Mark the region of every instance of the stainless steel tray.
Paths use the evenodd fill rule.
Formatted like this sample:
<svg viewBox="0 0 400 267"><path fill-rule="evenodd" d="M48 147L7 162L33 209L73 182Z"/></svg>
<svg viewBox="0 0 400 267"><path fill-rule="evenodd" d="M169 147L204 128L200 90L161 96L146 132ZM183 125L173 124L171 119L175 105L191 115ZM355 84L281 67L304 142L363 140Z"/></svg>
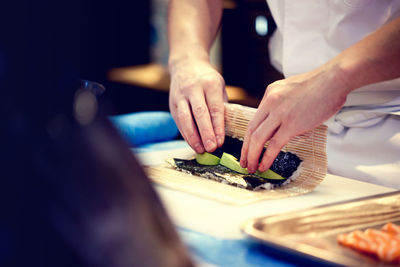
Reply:
<svg viewBox="0 0 400 267"><path fill-rule="evenodd" d="M322 206L302 211L259 218L248 221L243 225L242 230L249 236L269 245L290 253L299 254L316 259L323 262L340 265L349 266L393 266L393 265L382 263L372 256L364 255L338 244L336 240L336 236L341 233L346 233L358 229L363 230L367 228L371 228L380 229L385 223L389 222L400 223L400 191L372 196L355 200Z"/></svg>

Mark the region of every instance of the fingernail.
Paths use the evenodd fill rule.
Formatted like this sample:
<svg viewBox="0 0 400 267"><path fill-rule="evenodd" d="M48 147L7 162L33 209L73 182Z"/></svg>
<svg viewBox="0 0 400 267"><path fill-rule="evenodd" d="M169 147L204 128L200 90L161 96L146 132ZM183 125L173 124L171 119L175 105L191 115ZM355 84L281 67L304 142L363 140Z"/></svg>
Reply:
<svg viewBox="0 0 400 267"><path fill-rule="evenodd" d="M222 146L223 142L223 141L222 137L218 136L216 137L218 146Z"/></svg>
<svg viewBox="0 0 400 267"><path fill-rule="evenodd" d="M206 149L207 151L211 151L211 150L215 149L216 143L211 140L207 140L205 144Z"/></svg>
<svg viewBox="0 0 400 267"><path fill-rule="evenodd" d="M199 143L198 142L195 146L195 148L196 152L200 154L204 152L204 150L203 146Z"/></svg>

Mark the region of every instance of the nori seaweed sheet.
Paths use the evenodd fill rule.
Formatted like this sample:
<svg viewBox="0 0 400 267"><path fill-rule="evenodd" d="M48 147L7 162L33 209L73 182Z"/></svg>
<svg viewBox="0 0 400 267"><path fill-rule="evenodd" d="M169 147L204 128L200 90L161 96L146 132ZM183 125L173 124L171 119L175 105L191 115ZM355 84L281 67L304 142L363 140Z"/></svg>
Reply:
<svg viewBox="0 0 400 267"><path fill-rule="evenodd" d="M201 176L207 174L208 177L213 176L213 179L221 181L222 179L226 181L231 184L251 190L253 190L258 186L265 183L277 184L281 184L286 181L286 179L282 180L265 179L255 175L249 174L241 174L234 171L221 165L210 166L198 164L195 159L191 160L179 159L174 159L175 165L179 168L188 171L193 174Z"/></svg>
<svg viewBox="0 0 400 267"><path fill-rule="evenodd" d="M269 183L279 185L285 182L296 171L302 160L294 154L289 152L283 152L281 151L273 163L270 169L286 179L282 180L266 179L253 174L241 174L221 165L210 166L198 164L195 159L191 160L179 159L174 159L176 167L187 171L193 174L201 176L206 175L208 178L220 181L225 181L231 184L251 190L253 190L257 187L265 183ZM241 140L226 136L225 141L222 147L216 149L212 154L221 157L224 152L232 155L239 159L241 154L241 150L243 143ZM261 161L265 148L264 148L259 160Z"/></svg>
<svg viewBox="0 0 400 267"><path fill-rule="evenodd" d="M288 152L283 152L281 151L275 159L270 169L285 178L289 178L297 169L301 162L301 159L296 155L292 153ZM223 152L229 153L234 156L238 159L240 159L241 151L243 143L241 140L227 136L226 137L223 146L215 150L212 154L217 155L215 156L221 157ZM262 152L260 158L260 162L265 151L265 147Z"/></svg>
<svg viewBox="0 0 400 267"><path fill-rule="evenodd" d="M290 152L283 152L281 151L275 159L273 163L270 168L273 171L277 173L283 177L288 178L295 172L302 161L298 156Z"/></svg>

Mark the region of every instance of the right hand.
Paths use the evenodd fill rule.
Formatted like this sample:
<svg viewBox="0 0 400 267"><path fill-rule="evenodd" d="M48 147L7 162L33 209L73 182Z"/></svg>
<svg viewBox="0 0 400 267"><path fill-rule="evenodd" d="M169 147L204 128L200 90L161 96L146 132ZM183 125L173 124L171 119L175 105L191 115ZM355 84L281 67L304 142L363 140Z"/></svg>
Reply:
<svg viewBox="0 0 400 267"><path fill-rule="evenodd" d="M171 79L169 101L169 105L171 113L183 137L190 146L198 153L202 153L206 151L211 152L223 144L225 135L224 124L224 104L227 100L227 95L225 89L225 83L222 77L212 66L208 61L198 60L184 60L170 65Z"/></svg>

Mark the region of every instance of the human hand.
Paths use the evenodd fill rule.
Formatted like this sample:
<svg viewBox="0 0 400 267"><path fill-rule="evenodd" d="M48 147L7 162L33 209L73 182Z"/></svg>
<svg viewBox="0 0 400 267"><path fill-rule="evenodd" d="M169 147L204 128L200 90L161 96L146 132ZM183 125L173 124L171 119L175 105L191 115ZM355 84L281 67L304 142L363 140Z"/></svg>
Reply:
<svg viewBox="0 0 400 267"><path fill-rule="evenodd" d="M222 77L211 65L208 61L196 60L186 60L170 65L171 79L169 102L170 111L183 137L192 148L198 153L202 153L206 151L211 152L223 144L225 135L224 124L224 101L227 102L227 95L225 89L225 83Z"/></svg>
<svg viewBox="0 0 400 267"><path fill-rule="evenodd" d="M241 154L241 158L240 163L242 167L247 167L251 174L257 170L264 171L270 167L279 152L282 148L291 138L314 128L335 114L344 104L348 93L351 91L335 66L323 66L313 71L298 75L274 82L268 86L262 100L254 117L250 122L245 136ZM269 140L269 145L264 154L259 165L260 155L264 145Z"/></svg>

